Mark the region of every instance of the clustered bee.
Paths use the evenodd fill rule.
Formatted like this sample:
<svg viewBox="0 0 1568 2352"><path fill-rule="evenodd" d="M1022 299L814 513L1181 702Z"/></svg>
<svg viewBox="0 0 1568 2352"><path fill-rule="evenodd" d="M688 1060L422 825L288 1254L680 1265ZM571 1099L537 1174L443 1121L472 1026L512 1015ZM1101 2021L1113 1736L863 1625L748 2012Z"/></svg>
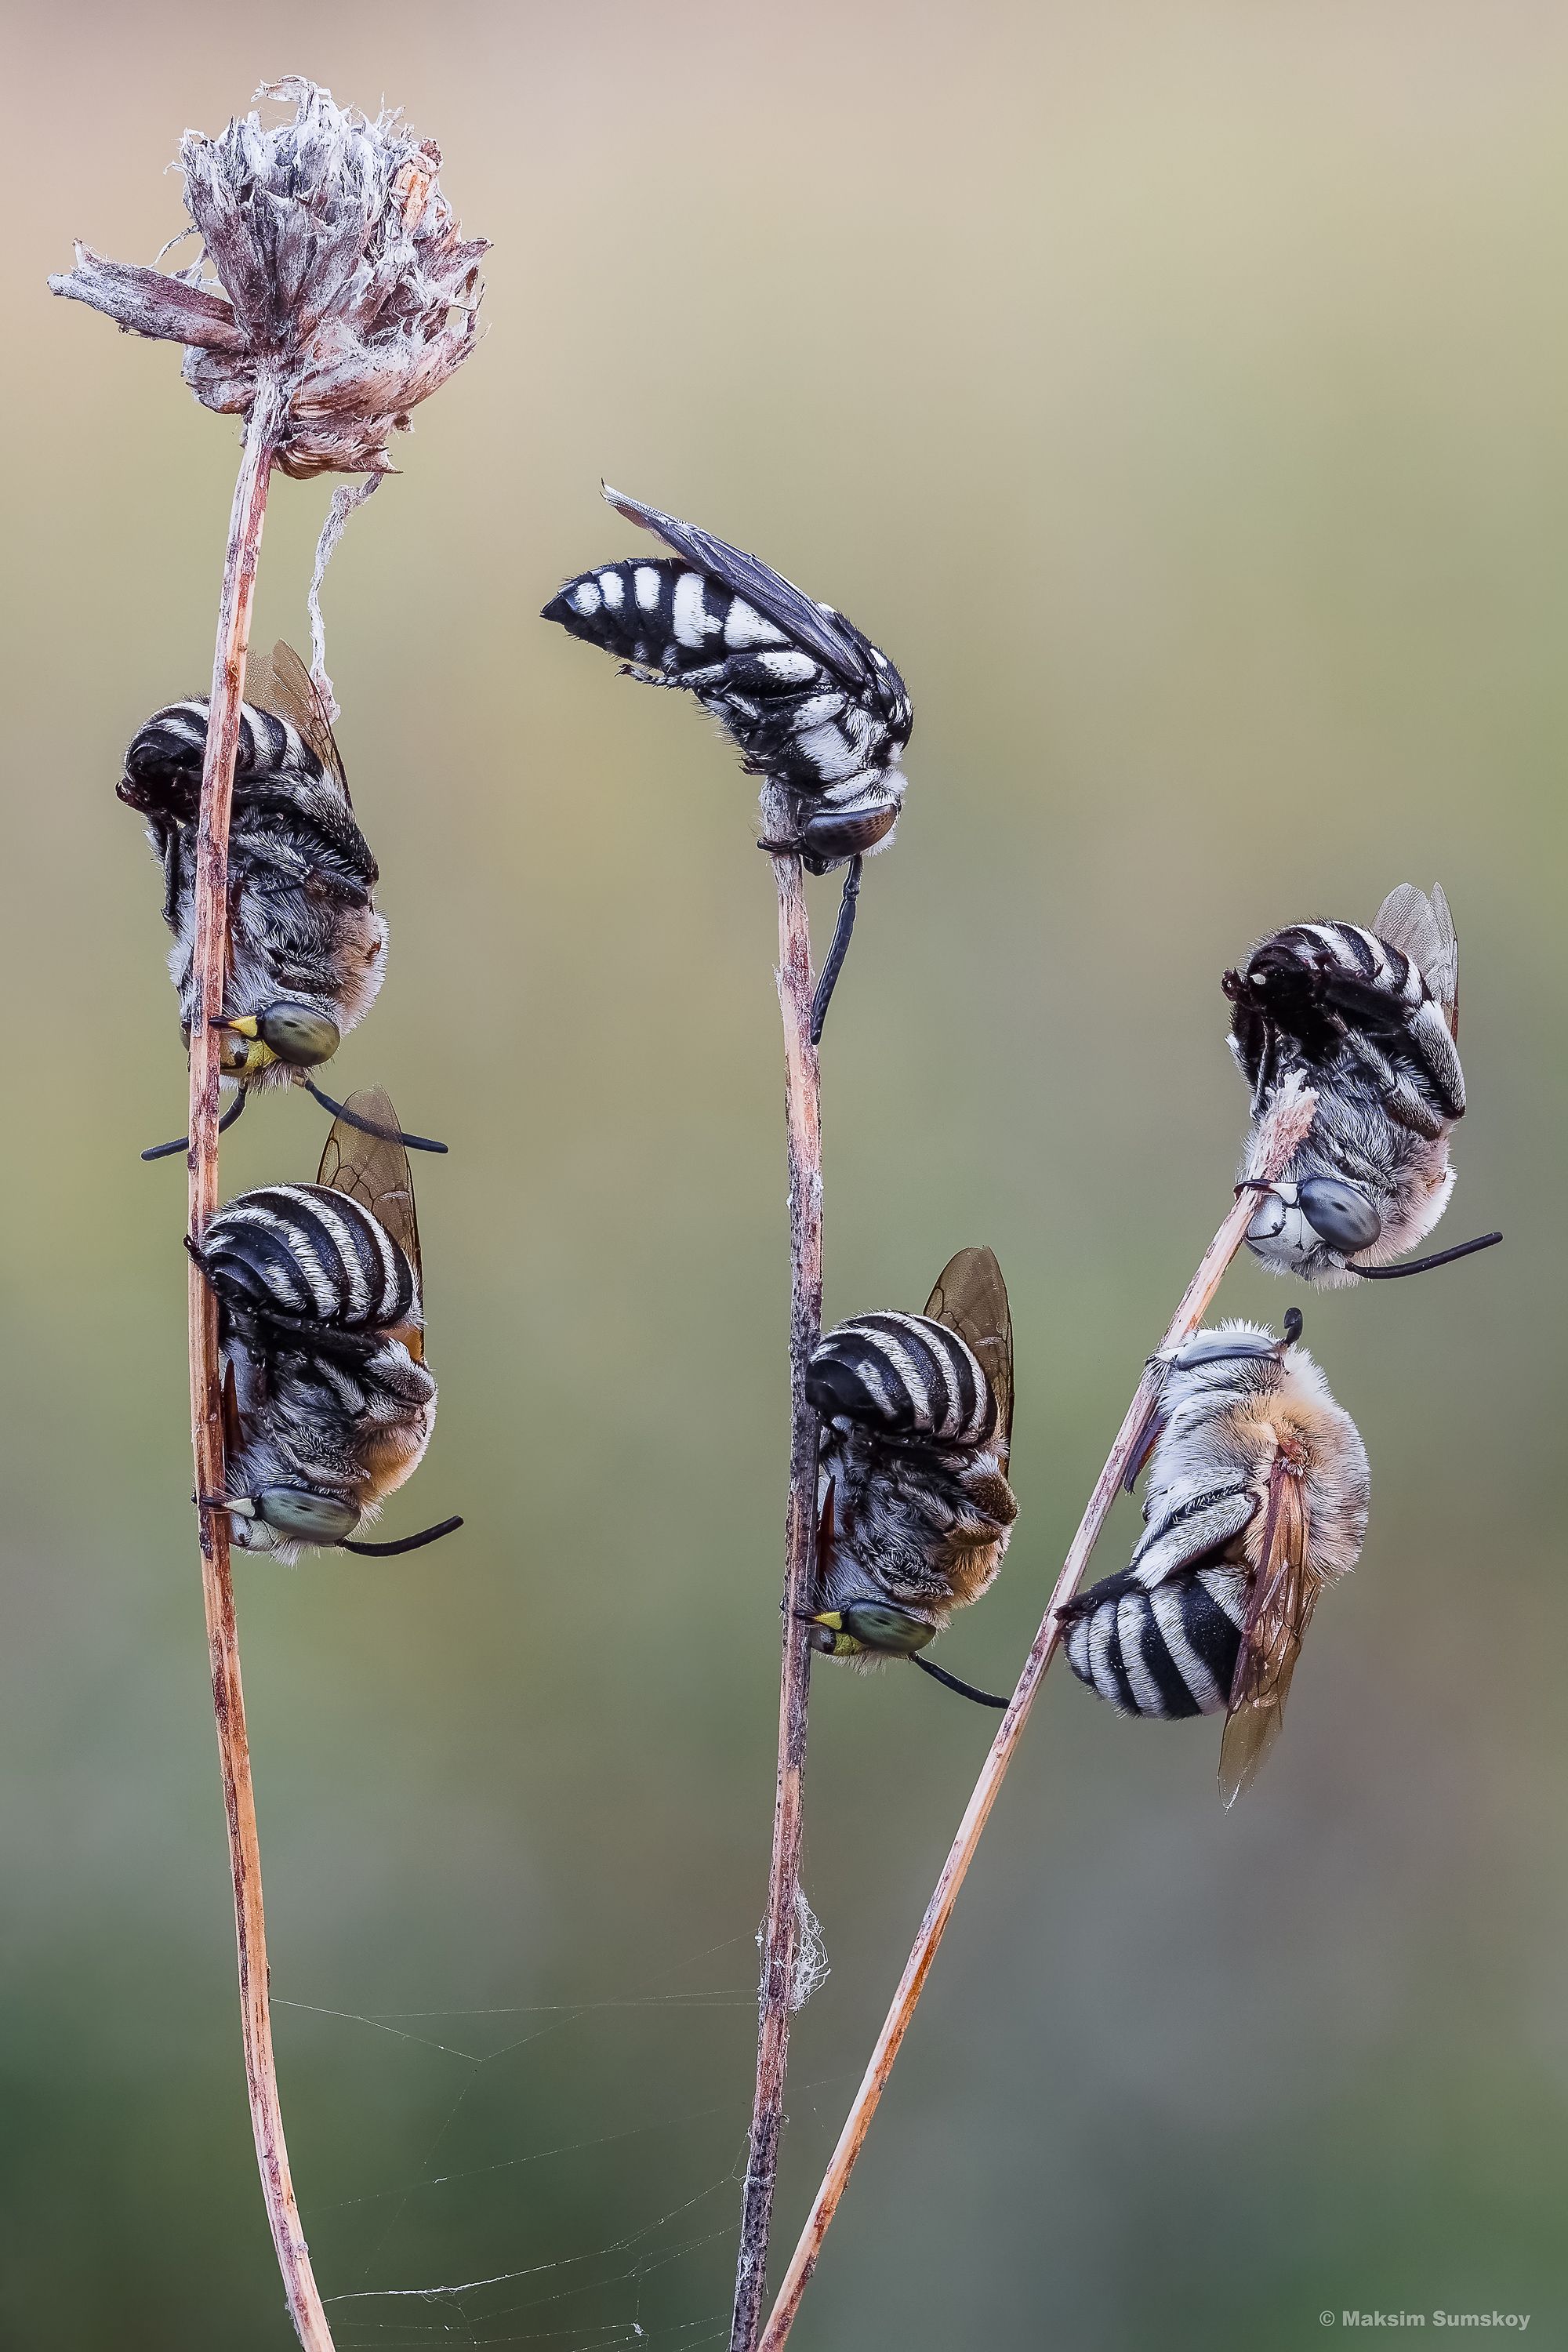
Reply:
<svg viewBox="0 0 1568 2352"><path fill-rule="evenodd" d="M419 1465L436 1417L437 1387L425 1359L421 1261L411 1176L391 1103L378 1089L356 1094L331 1128L315 1184L268 1186L238 1195L213 1216L200 1244L187 1244L217 1297L226 1428L225 1493L203 1502L228 1514L233 1542L292 1564L303 1549L329 1547L380 1557L414 1550L462 1525L456 1517L400 1540L377 1544L353 1538Z"/></svg>
<svg viewBox="0 0 1568 2352"><path fill-rule="evenodd" d="M347 781L324 702L297 654L281 643L250 667L249 698L241 711L229 840L228 954L220 1069L238 1090L220 1126L231 1127L255 1088L300 1083L335 1117L349 1116L307 1073L336 1053L342 1036L368 1013L385 974L388 930L372 898L378 868L353 813ZM163 917L175 940L169 958L188 1047L195 1004L194 968L195 840L209 709L205 696L161 709L138 732L127 752L117 796L148 818L148 836L164 873ZM187 1149L181 1138L142 1154L153 1160ZM406 1134L400 1139L413 1148L444 1152L443 1144Z"/></svg>
<svg viewBox="0 0 1568 2352"><path fill-rule="evenodd" d="M813 1008L812 1039L817 1043L853 929L864 856L890 845L907 786L900 761L912 728L912 709L903 681L884 653L833 607L814 601L762 562L698 528L605 488L605 496L622 516L661 539L674 558L626 560L569 581L542 615L619 658L627 676L692 693L719 721L741 751L745 770L780 786L790 821L787 836L758 845L772 853L795 853L814 876L847 866L834 942L821 974Z"/></svg>
<svg viewBox="0 0 1568 2352"><path fill-rule="evenodd" d="M1077 1595L1059 1613L1068 1665L1080 1681L1124 1715L1167 1719L1226 1712L1218 1777L1226 1806L1252 1781L1276 1740L1301 1643L1320 1592L1349 1572L1359 1558L1369 1516L1370 1475L1363 1442L1300 1341L1301 1316L1291 1309L1279 1343L1262 1327L1237 1320L1203 1332L1166 1359L1159 1407L1128 1486L1148 1461L1144 1533L1127 1569Z"/></svg>
<svg viewBox="0 0 1568 2352"><path fill-rule="evenodd" d="M1388 1264L1432 1232L1447 1205L1454 1183L1447 1138L1467 1107L1458 1051L1458 942L1441 887L1430 898L1406 883L1388 895L1370 930L1346 922L1300 922L1276 932L1255 948L1242 969L1226 971L1222 984L1233 1005L1231 1048L1250 1086L1255 1132L1281 1078L1298 1071L1317 1094L1314 1123L1279 1182L1245 1179L1264 1195L1247 1231L1247 1244L1267 1267L1327 1286L1415 1274L1497 1244L1497 1232L1404 1265Z"/></svg>
<svg viewBox="0 0 1568 2352"><path fill-rule="evenodd" d="M954 1610L980 1597L997 1574L1018 1510L1008 1479L1013 1399L1012 1332L1006 1291L996 1259L989 1249L966 1249L944 1268L922 1316L891 1312L853 1318L825 1335L810 1359L805 1391L821 1422L817 1588L809 1619L812 1647L862 1669L903 1657L963 1696L995 1708L1007 1703L961 1681L920 1654L947 1625Z"/></svg>

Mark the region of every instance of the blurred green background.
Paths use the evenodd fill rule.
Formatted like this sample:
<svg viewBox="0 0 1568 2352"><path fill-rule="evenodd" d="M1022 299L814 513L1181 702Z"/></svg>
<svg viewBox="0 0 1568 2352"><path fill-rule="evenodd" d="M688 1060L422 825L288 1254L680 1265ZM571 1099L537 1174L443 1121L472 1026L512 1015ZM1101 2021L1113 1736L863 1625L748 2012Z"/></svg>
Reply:
<svg viewBox="0 0 1568 2352"><path fill-rule="evenodd" d="M233 1949L185 1448L183 1182L136 1148L176 1131L184 1114L174 1003L137 821L113 797L123 746L152 708L205 685L237 444L177 383L177 354L117 337L42 282L75 236L149 261L181 223L178 181L162 175L183 126L216 131L266 78L309 72L345 101L405 107L447 155L445 184L469 230L494 239L486 340L353 524L328 578L342 738L394 940L389 983L332 1076L382 1083L413 1126L450 1138L450 1159L419 1165L440 1428L390 1532L459 1509L452 1544L386 1563L238 1570L279 2038L294 2169L339 2346L721 2342L751 2085L754 1953L771 1816L787 1360L780 1054L771 877L725 747L676 698L639 693L534 614L559 579L630 550L600 475L748 545L841 605L894 654L917 706L908 816L869 870L826 1052L827 1310L919 1305L947 1254L971 1240L996 1247L1018 1328L1016 1476L1024 1514L1005 1575L943 1654L981 1683L1006 1683L1025 1648L1139 1367L1228 1198L1244 1094L1225 1052L1220 970L1262 931L1310 911L1368 919L1392 883L1444 881L1463 944L1471 1113L1444 1240L1500 1223L1504 1251L1408 1287L1307 1302L1310 1340L1365 1433L1375 1499L1361 1570L1319 1614L1287 1738L1265 1780L1221 1817L1213 1727L1122 1724L1055 1674L1032 1723L794 2340L811 2348L1309 2345L1342 2306L1534 2314L1532 2340L1563 2341L1565 1751L1559 1542L1568 638L1568 17L1526 3L304 7L261 16L145 4L12 15L6 397L8 852L1 877L10 1130L1 1228L5 1464L1 2334L18 2347L276 2347L289 2340L263 2222L240 2074ZM990 1725L914 1675L816 1674L807 1784L806 1881L834 1973L796 2023L778 2259L803 2215L984 1749ZM266 532L256 633L299 635L324 486L280 483ZM225 1148L226 1187L312 1171L325 1123L303 1097L268 1101ZM1277 1318L1289 1295L1244 1265L1226 1308ZM1123 1504L1097 1565L1123 1562L1136 1516Z"/></svg>

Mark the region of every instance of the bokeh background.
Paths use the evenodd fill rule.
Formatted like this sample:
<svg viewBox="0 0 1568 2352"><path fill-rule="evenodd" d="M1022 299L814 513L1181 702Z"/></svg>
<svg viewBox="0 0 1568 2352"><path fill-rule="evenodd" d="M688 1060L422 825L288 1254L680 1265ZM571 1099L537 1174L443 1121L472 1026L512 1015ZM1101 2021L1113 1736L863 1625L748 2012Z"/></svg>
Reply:
<svg viewBox="0 0 1568 2352"><path fill-rule="evenodd" d="M1077 2352L1321 2342L1320 2310L1498 2308L1562 2341L1567 2095L1561 1541L1564 737L1568 737L1568 17L1501 0L132 9L58 1L10 15L0 2335L24 2347L268 2349L289 2340L254 2179L185 1440L182 1184L136 1149L179 1129L184 1098L157 880L116 774L153 707L205 684L237 436L178 385L169 351L44 294L73 236L150 261L178 226L181 130L217 128L265 78L404 105L470 230L494 237L484 344L354 521L327 585L342 747L384 876L395 950L384 996L332 1074L395 1099L452 1155L419 1167L438 1434L390 1528L456 1510L460 1538L410 1559L238 1569L286 2115L306 2223L341 2347L721 2342L751 2083L753 1981L772 1792L785 1428L784 1183L771 881L747 785L689 707L622 683L534 614L564 574L630 550L609 478L748 545L844 605L898 660L918 705L908 814L878 863L826 1048L828 1310L916 1305L953 1248L989 1241L1012 1286L1023 1517L1005 1576L945 1648L988 1685L1019 1662L1145 1351L1226 1201L1245 1103L1225 1050L1218 973L1257 934L1308 911L1367 918L1394 882L1442 878L1464 945L1461 1183L1446 1240L1499 1223L1503 1251L1403 1288L1308 1302L1308 1333L1369 1442L1375 1513L1355 1578L1319 1613L1287 1738L1234 1818L1215 1798L1214 1727L1130 1727L1053 1675L1030 1727L797 2330L802 2351L1070 2345ZM914 1676L818 1671L811 1739L806 1876L834 1969L796 2028L777 2255L792 2242L988 1738L991 1723ZM267 524L258 635L302 629L324 487L281 483ZM252 1112L225 1151L226 1185L310 1173L325 1123L301 1097ZM1277 1318L1288 1294L1237 1269L1228 1310Z"/></svg>

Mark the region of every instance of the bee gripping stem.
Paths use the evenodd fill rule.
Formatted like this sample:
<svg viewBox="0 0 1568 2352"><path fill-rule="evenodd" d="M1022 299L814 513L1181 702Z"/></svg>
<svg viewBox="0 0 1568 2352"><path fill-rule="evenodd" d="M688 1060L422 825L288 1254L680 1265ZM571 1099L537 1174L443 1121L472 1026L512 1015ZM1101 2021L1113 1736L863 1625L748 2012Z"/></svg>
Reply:
<svg viewBox="0 0 1568 2352"><path fill-rule="evenodd" d="M823 1194L818 1064L813 1041L810 937L802 864L798 855L780 853L773 858L778 894L780 953L777 983L784 1028L791 1264L791 1449L786 1527L777 1774L767 1902L763 1928L756 2083L745 2174L730 2352L755 2352L760 2326L783 2113L800 1873L803 1786L811 1656L809 1624L816 1563L818 1426L805 1393L805 1372L821 1331ZM781 841L791 830L774 787L765 786L763 793L763 836Z"/></svg>
<svg viewBox="0 0 1568 2352"><path fill-rule="evenodd" d="M1041 1680L1058 1647L1060 1614L1076 1591L1158 1402L1164 1373L1153 1360L1148 1363L1083 1515L1012 1698L1008 1703L922 1920L863 2078L778 2292L757 2352L777 2352L785 2342L893 2064ZM1181 1347L1197 1330L1233 1257L1242 1245L1255 1207L1248 1189L1242 1188L1179 1303L1158 1354ZM1316 1098L1293 1079L1279 1090L1259 1137L1253 1173L1265 1180L1278 1180L1310 1126Z"/></svg>
<svg viewBox="0 0 1568 2352"><path fill-rule="evenodd" d="M195 850L194 977L197 999L190 1047L188 1326L193 1442L196 1493L208 1497L225 1492L224 1429L216 1302L200 1263L199 1245L218 1201L219 1044L227 949L227 845L252 600L267 497L284 404L276 385L263 381L247 419L226 550ZM233 1889L247 2087L264 2201L290 2315L304 2352L331 2352L332 2339L314 2279L289 2173L272 2046L261 1874L229 1556L227 1512L208 1507L198 1515L204 1600Z"/></svg>

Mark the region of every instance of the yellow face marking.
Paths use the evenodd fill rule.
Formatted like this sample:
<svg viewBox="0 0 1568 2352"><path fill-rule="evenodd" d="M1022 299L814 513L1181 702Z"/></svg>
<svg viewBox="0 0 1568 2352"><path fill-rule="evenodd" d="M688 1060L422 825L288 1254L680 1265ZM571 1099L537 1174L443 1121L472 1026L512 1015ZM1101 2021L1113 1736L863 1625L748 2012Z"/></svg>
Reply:
<svg viewBox="0 0 1568 2352"><path fill-rule="evenodd" d="M815 1617L810 1622L822 1626L832 1633L834 1638L827 1654L837 1657L858 1655L863 1653L866 1645L844 1630L841 1612L830 1610Z"/></svg>

